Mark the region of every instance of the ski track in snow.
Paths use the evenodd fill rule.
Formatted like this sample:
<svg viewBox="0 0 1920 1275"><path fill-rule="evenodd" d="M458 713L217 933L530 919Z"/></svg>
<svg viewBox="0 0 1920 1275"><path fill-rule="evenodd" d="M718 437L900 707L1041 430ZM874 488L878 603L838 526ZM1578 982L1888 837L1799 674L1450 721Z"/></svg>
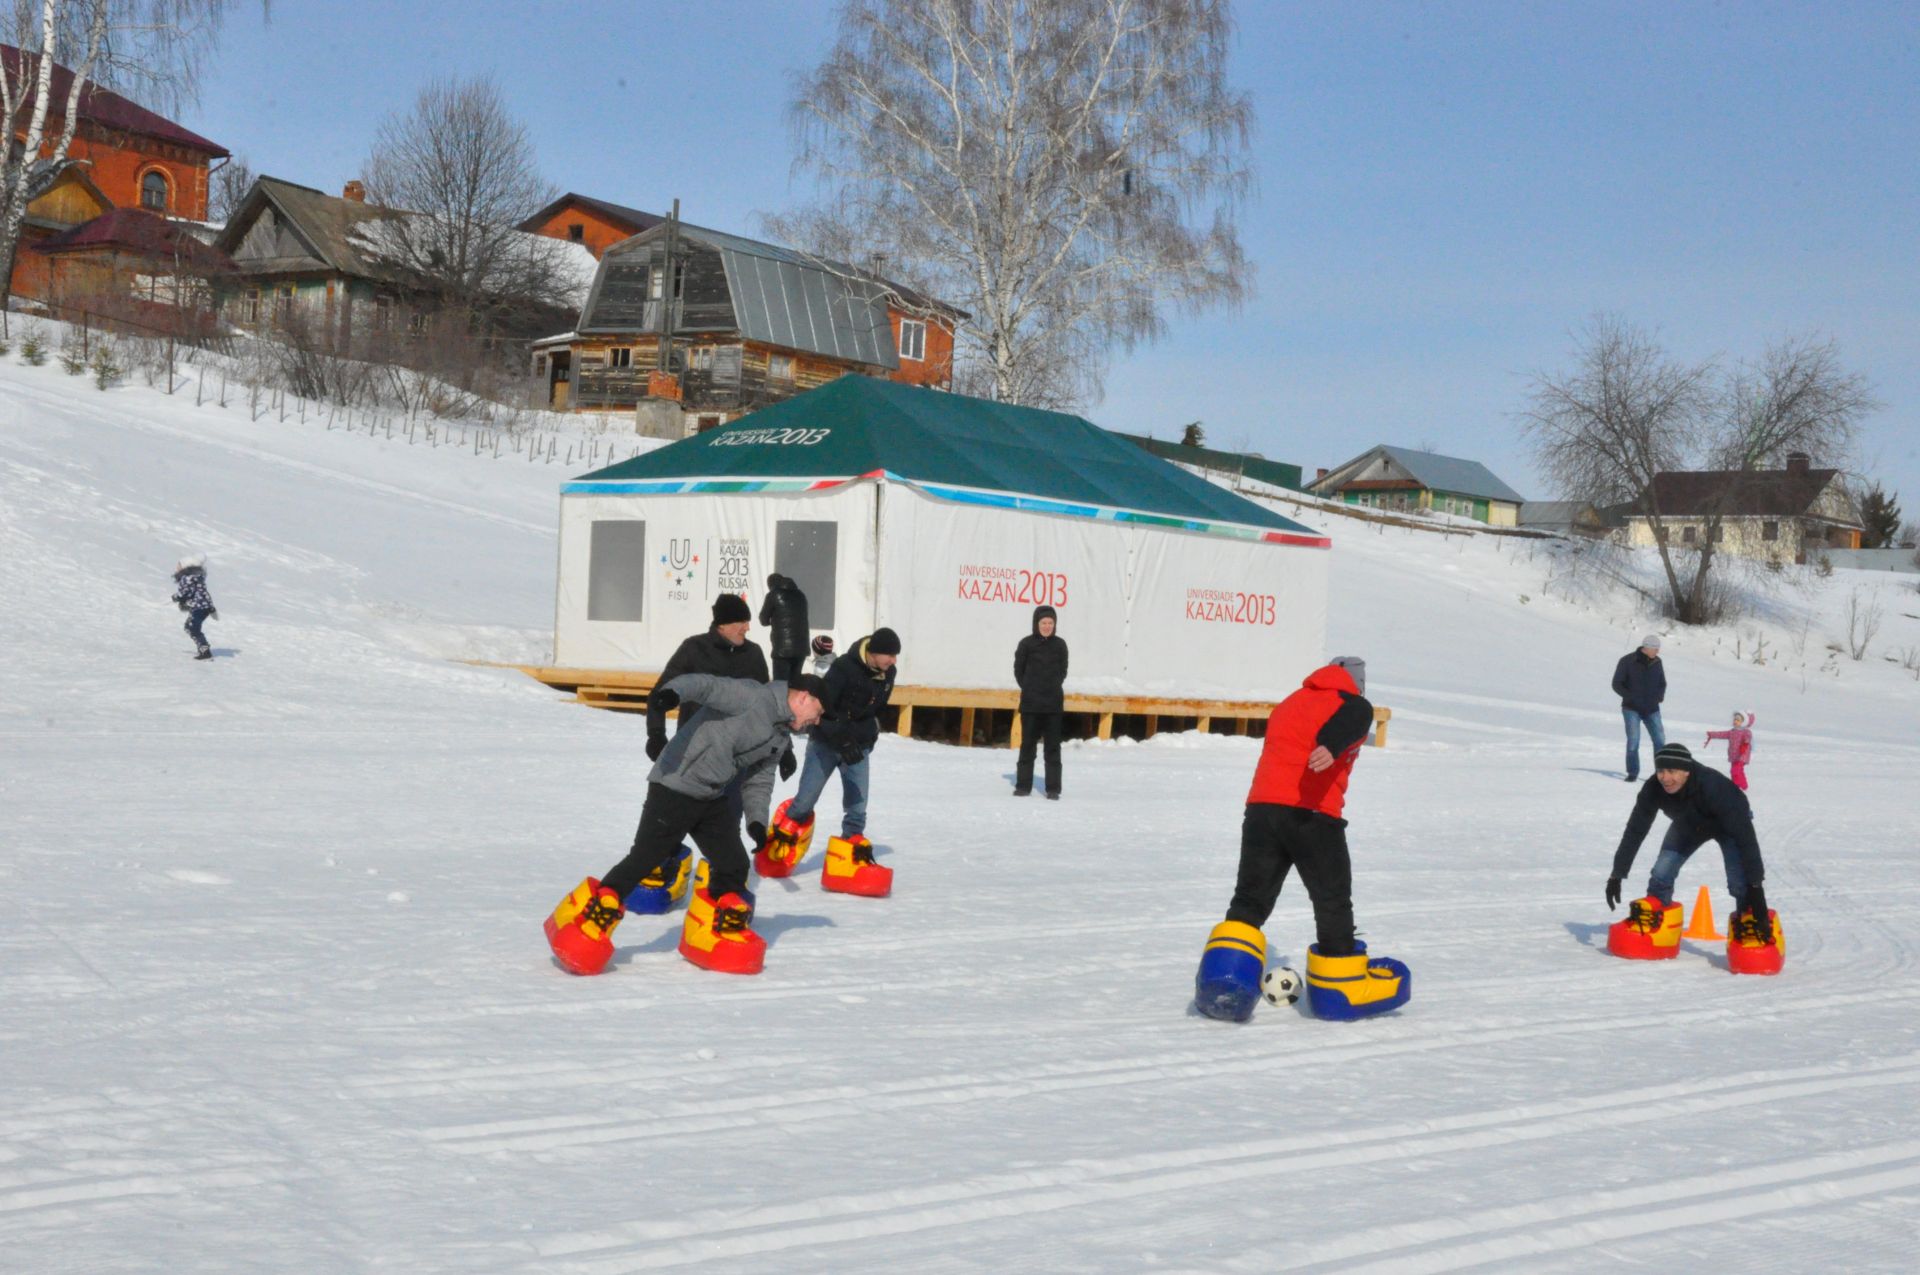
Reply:
<svg viewBox="0 0 1920 1275"><path fill-rule="evenodd" d="M1730 641L1670 633L1669 736L1691 744L1735 707L1759 710L1753 794L1789 965L1777 980L1730 977L1721 945L1687 940L1677 961L1633 965L1606 956L1601 884L1630 802L1607 675L1649 620L1548 596L1531 549L1335 527L1332 646L1367 654L1392 746L1364 754L1350 797L1357 916L1366 938L1414 967L1413 1004L1387 1019L1336 1025L1270 1006L1239 1028L1189 1013L1193 960L1229 891L1254 741L1215 737L1068 745L1066 802L1009 802L1010 756L888 739L875 759L874 832L900 879L887 901L823 895L817 862L760 890L767 973L733 980L694 971L673 952L681 912L624 921L611 974L585 981L558 973L539 938L540 919L566 886L615 859L631 834L645 771L636 719L584 711L514 674L447 663L537 647L550 623L555 466L516 464L233 413L131 386L114 392L0 358L0 588L12 599L0 705L0 1268L53 1272L302 1270L602 1273L710 1266L773 1271L1580 1271L1617 1266L1904 1272L1920 1215L1919 853L1907 793L1920 752L1920 687L1884 661L1809 676L1733 662ZM196 666L165 593L175 556L210 553L220 660ZM1293 882L1268 928L1274 956L1300 968L1311 916ZM1726 925L1719 855L1709 846L1681 875L1679 898L1706 884ZM1886 649L1920 641L1920 623L1890 604ZM1857 582L1843 571L1823 588L1829 615ZM1636 888L1657 853L1660 825L1635 864Z"/></svg>

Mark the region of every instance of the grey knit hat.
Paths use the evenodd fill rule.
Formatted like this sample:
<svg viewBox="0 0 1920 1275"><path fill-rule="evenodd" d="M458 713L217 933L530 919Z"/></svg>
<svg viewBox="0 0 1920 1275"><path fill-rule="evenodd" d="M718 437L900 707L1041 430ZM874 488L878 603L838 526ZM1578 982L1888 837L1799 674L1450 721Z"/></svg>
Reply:
<svg viewBox="0 0 1920 1275"><path fill-rule="evenodd" d="M1640 643L1641 648L1657 650L1661 648L1661 640L1658 634L1648 634L1643 637Z"/></svg>
<svg viewBox="0 0 1920 1275"><path fill-rule="evenodd" d="M1366 688L1366 660L1362 657L1351 655L1335 656L1328 662L1333 666L1345 669L1352 678L1359 693L1364 695Z"/></svg>

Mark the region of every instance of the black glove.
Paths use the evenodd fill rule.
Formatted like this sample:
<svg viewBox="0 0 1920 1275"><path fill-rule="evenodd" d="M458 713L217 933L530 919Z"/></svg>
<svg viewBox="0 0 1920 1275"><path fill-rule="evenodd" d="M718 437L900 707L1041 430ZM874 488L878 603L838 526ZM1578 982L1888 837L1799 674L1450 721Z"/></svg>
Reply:
<svg viewBox="0 0 1920 1275"><path fill-rule="evenodd" d="M782 780L790 779L794 774L797 765L793 749L789 746L780 757L778 764L778 772Z"/></svg>
<svg viewBox="0 0 1920 1275"><path fill-rule="evenodd" d="M853 764L860 762L866 755L866 748L857 742L850 742L841 746L839 750L839 756L844 763Z"/></svg>
<svg viewBox="0 0 1920 1275"><path fill-rule="evenodd" d="M666 748L668 743L667 737L663 734L649 735L645 748L646 754L650 761L657 761Z"/></svg>
<svg viewBox="0 0 1920 1275"><path fill-rule="evenodd" d="M746 829L750 849L755 850L763 849L767 842L767 829L765 824L757 822L747 822Z"/></svg>
<svg viewBox="0 0 1920 1275"><path fill-rule="evenodd" d="M1618 907L1621 900L1622 886L1622 878L1609 878L1606 885L1606 901L1610 911Z"/></svg>
<svg viewBox="0 0 1920 1275"><path fill-rule="evenodd" d="M669 689L657 688L649 693L649 707L657 706L663 712L670 711L679 706L681 701L679 695Z"/></svg>

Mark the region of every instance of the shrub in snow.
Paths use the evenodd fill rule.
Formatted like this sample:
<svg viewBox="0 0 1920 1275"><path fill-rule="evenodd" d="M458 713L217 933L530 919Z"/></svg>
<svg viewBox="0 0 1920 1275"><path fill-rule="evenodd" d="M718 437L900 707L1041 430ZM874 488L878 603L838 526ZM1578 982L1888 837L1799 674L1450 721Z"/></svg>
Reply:
<svg viewBox="0 0 1920 1275"><path fill-rule="evenodd" d="M44 364L47 352L45 340L38 326L30 326L23 336L21 346L22 356L29 365L39 366Z"/></svg>
<svg viewBox="0 0 1920 1275"><path fill-rule="evenodd" d="M108 342L102 341L96 346L92 361L92 366L96 387L104 391L121 379L125 373L125 369L120 365L116 352Z"/></svg>

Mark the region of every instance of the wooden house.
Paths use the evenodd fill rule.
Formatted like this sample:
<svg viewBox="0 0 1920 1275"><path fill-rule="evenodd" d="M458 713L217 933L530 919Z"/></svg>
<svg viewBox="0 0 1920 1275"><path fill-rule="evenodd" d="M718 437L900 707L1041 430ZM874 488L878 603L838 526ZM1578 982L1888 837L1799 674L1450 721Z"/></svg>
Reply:
<svg viewBox="0 0 1920 1275"><path fill-rule="evenodd" d="M1474 519L1492 526L1516 526L1523 498L1477 461L1382 444L1318 477L1308 490L1356 505L1402 511L1429 511Z"/></svg>
<svg viewBox="0 0 1920 1275"><path fill-rule="evenodd" d="M229 156L227 149L108 89L89 83L81 87L75 131L64 165L50 171L31 189L21 240L22 250L71 230L113 209L140 208L163 217L203 223L207 215L210 172ZM17 253L11 282L13 295L44 301L51 281L49 257L23 250ZM62 114L74 83L70 69L54 65L47 132L55 140L63 129ZM0 65L8 76L20 76L20 50L0 44ZM12 144L21 145L27 129L25 110L12 123ZM42 157L53 158L50 140Z"/></svg>
<svg viewBox="0 0 1920 1275"><path fill-rule="evenodd" d="M532 369L546 406L586 411L635 413L644 431L672 437L703 431L851 372L945 390L952 388L953 326L962 313L863 270L782 247L681 223L660 223L605 249L576 328L535 344ZM669 366L660 366L663 335L672 349Z"/></svg>
<svg viewBox="0 0 1920 1275"><path fill-rule="evenodd" d="M54 314L72 318L129 320L151 329L186 334L211 332L215 326L212 289L233 267L230 259L201 240L183 224L137 208L114 209L27 249L46 260L47 304Z"/></svg>
<svg viewBox="0 0 1920 1275"><path fill-rule="evenodd" d="M1528 501L1522 505L1518 524L1521 528L1564 536L1579 536L1595 539L1605 536L1611 527L1607 518L1593 503L1586 501Z"/></svg>
<svg viewBox="0 0 1920 1275"><path fill-rule="evenodd" d="M1813 467L1806 453L1790 454L1784 469L1760 471L1679 471L1656 474L1652 494L1667 540L1684 548L1713 543L1719 552L1775 563L1803 563L1823 549L1858 549L1864 527L1840 470ZM1651 547L1658 542L1651 518L1636 509L1627 517L1627 543Z"/></svg>

